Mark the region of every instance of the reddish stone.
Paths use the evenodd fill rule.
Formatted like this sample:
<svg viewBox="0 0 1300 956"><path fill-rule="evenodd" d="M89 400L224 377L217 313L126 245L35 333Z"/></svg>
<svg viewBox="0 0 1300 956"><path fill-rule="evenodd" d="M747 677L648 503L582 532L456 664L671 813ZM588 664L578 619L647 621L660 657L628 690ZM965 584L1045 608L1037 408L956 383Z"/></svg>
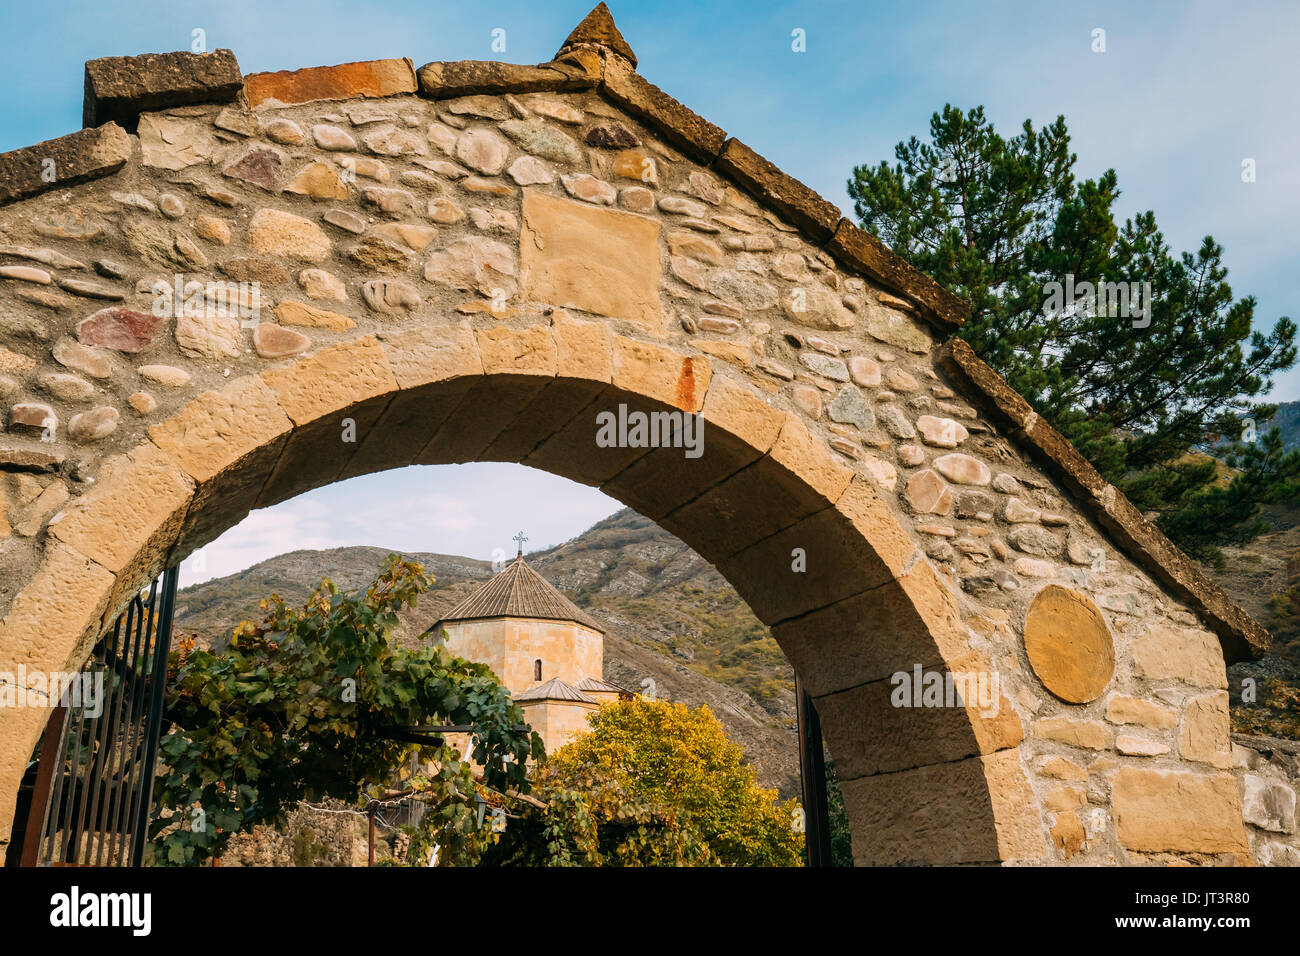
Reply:
<svg viewBox="0 0 1300 956"><path fill-rule="evenodd" d="M13 405L10 411L10 425L22 425L37 428L53 427L57 427L57 417L50 405L39 403L26 402Z"/></svg>
<svg viewBox="0 0 1300 956"><path fill-rule="evenodd" d="M276 188L281 172L282 158L275 150L254 147L244 154L240 159L223 170L223 175L243 180L272 191Z"/></svg>
<svg viewBox="0 0 1300 956"><path fill-rule="evenodd" d="M265 103L269 105L302 103L323 99L349 99L361 96L377 97L416 92L417 87L414 69L409 60L390 59L341 64L337 66L319 67L290 71L252 74L244 78L244 91L250 109Z"/></svg>
<svg viewBox="0 0 1300 956"><path fill-rule="evenodd" d="M594 127L586 134L585 141L588 146L601 149L627 149L638 146L640 142L636 135L621 125L616 123Z"/></svg>
<svg viewBox="0 0 1300 956"><path fill-rule="evenodd" d="M930 513L944 516L950 512L952 505L952 498L950 490L941 477L929 468L915 474L909 479L905 493L908 501L916 512L923 514Z"/></svg>
<svg viewBox="0 0 1300 956"><path fill-rule="evenodd" d="M161 319L151 314L120 307L111 307L100 310L80 322L76 329L76 338L84 345L105 347L128 353L136 353L148 346L161 323Z"/></svg>

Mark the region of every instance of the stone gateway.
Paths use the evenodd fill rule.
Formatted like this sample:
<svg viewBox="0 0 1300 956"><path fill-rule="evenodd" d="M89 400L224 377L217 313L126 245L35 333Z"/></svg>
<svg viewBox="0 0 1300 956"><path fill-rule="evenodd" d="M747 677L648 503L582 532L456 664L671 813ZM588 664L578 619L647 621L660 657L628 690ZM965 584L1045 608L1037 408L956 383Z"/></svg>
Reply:
<svg viewBox="0 0 1300 956"><path fill-rule="evenodd" d="M720 570L772 631L813 697L841 780L857 863L1123 864L1284 862L1298 858L1293 789L1262 777L1229 740L1225 662L1261 654L1269 639L957 337L967 306L842 217L837 208L648 82L602 3L544 65L388 60L242 77L232 52L101 59L87 65L85 130L0 157L0 673L77 671L97 638L143 584L255 510L336 480L406 465L492 460L524 463L600 488L685 541ZM694 414L707 437L697 458L678 448L596 442L599 414ZM0 844L8 840L19 783L49 714L37 708L0 709ZM893 706L890 676L920 668L998 689L997 706ZM158 284L257 283L248 318L208 308L156 317L151 307Z"/></svg>

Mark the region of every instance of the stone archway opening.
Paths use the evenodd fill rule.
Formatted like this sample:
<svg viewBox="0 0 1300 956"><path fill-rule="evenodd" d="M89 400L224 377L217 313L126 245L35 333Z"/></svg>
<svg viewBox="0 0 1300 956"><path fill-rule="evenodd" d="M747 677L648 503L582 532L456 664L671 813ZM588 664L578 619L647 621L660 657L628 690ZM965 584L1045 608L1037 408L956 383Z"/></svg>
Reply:
<svg viewBox="0 0 1300 956"><path fill-rule="evenodd" d="M886 510L875 487L820 447L805 425L745 384L691 356L606 334L592 324L555 312L537 324L472 331L468 326L428 327L340 346L197 398L116 464L83 505L54 526L53 533L70 548L117 567L105 613L163 566L178 562L258 508L267 507L333 481L411 464L508 461L536 467L600 489L678 536L718 569L773 634L818 706L828 747L835 754L859 863L993 863L1022 852L1038 834L1026 791L997 789L1001 764L1018 769L1019 720L1010 706L991 718L971 708L899 708L890 705L891 674L918 666L943 671L976 665L965 649L966 629L939 578ZM602 412L633 422L694 415L704 441L696 458L686 448L598 442ZM158 496L145 513L132 491L143 478L173 494ZM67 648L68 661L85 652L81 644Z"/></svg>

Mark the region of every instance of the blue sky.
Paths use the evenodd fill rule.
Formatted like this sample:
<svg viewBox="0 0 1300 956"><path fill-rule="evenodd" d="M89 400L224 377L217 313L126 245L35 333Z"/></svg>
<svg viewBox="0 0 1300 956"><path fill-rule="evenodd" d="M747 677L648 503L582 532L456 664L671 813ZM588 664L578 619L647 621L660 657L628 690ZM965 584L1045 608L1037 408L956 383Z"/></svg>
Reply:
<svg viewBox="0 0 1300 956"><path fill-rule="evenodd" d="M1153 208L1172 248L1193 250L1207 232L1224 245L1234 293L1256 295L1261 327L1284 315L1300 317L1295 266L1300 228L1299 5L1293 2L1072 2L742 3L729 0L648 3L613 0L613 16L640 59L640 73L851 212L844 185L854 164L890 159L897 140L926 133L930 114L947 103L967 108L981 103L1000 130L1011 133L1026 117L1040 125L1063 113L1071 130L1080 178L1117 170L1122 216ZM98 56L189 49L194 29L204 30L208 49L230 47L246 73L402 55L418 64L437 59L548 60L593 2L458 2L407 0L286 3L262 0L6 3L0 11L6 56L0 62L0 151L74 131L80 124L83 62ZM425 469L376 477L316 492L281 508L301 508L349 489L348 500L382 500L410 488L441 489L482 520L419 547L488 556L515 532L513 515L488 516L496 507L462 489L510 474L518 502L545 492L549 509L561 480L514 466L481 465L470 483L463 468ZM556 503L556 520L543 532L534 504L519 517L534 525L533 546L559 542L615 507L595 491L568 486L572 505ZM404 528L371 521L366 543L397 545ZM1275 400L1300 400L1300 369L1278 380ZM1244 158L1255 159L1257 181L1240 181ZM1093 30L1106 30L1106 53L1093 53ZM506 52L491 50L493 29L505 29ZM806 53L790 49L795 28L806 34Z"/></svg>

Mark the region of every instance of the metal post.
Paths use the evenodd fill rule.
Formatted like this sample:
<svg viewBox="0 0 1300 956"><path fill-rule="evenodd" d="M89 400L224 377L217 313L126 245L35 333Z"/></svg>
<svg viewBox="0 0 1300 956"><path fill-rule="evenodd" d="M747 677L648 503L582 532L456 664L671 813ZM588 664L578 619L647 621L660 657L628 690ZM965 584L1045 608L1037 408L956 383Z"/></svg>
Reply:
<svg viewBox="0 0 1300 956"><path fill-rule="evenodd" d="M798 741L802 797L805 819L805 833L808 867L827 867L832 865L830 845L829 818L822 736L819 719L812 699L796 676L796 693L798 722Z"/></svg>
<svg viewBox="0 0 1300 956"><path fill-rule="evenodd" d="M175 597L178 583L179 565L164 571L160 606L156 627L156 639L152 669L150 673L148 718L145 728L145 752L141 769L143 777L140 787L141 798L132 834L131 866L141 866L148 835L148 826L152 808L152 795L164 704Z"/></svg>
<svg viewBox="0 0 1300 956"><path fill-rule="evenodd" d="M372 800L367 806L368 824L368 866L372 868L375 864L375 818L376 802Z"/></svg>
<svg viewBox="0 0 1300 956"><path fill-rule="evenodd" d="M44 732L35 784L33 789L26 827L23 838L20 866L31 867L38 865L41 839L50 805L49 799L52 779L59 756L60 745L63 739L64 724L67 711L65 704L60 703L53 710Z"/></svg>

